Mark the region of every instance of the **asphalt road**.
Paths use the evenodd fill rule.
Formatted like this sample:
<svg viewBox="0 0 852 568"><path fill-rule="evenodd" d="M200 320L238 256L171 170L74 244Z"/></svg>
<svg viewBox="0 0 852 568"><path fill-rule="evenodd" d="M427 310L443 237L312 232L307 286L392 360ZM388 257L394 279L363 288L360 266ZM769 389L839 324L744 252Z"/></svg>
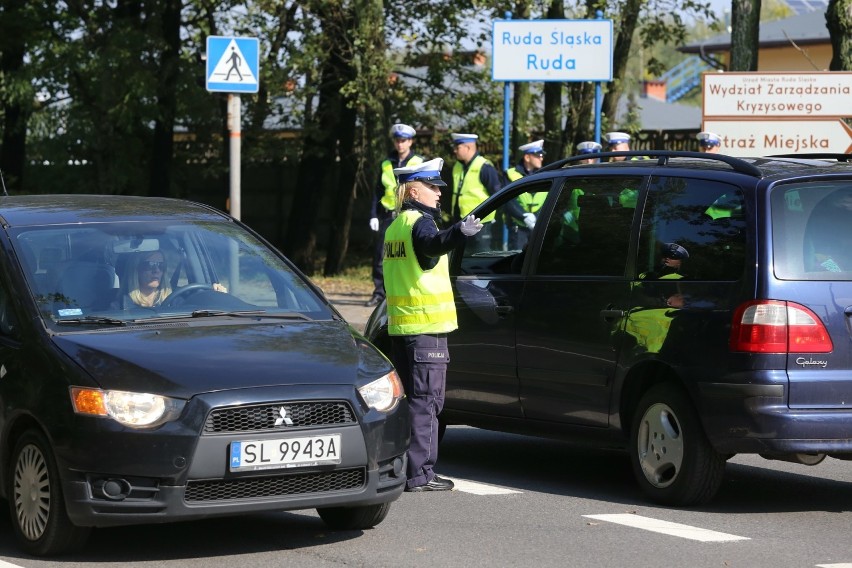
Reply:
<svg viewBox="0 0 852 568"><path fill-rule="evenodd" d="M450 427L440 449L439 472L457 481L456 492L402 494L383 523L368 531L333 532L326 529L314 511L288 512L173 524L95 530L84 552L56 560L40 560L20 556L13 547L8 516L0 513L0 568L60 566L64 568L134 566L164 568L259 568L289 566L312 568L373 567L622 567L758 568L813 567L849 568L852 564L852 474L849 463L830 459L815 468L739 455L729 462L725 481L715 501L707 506L684 509L657 507L644 500L633 479L625 455L577 449L560 442L483 431L465 427Z"/></svg>

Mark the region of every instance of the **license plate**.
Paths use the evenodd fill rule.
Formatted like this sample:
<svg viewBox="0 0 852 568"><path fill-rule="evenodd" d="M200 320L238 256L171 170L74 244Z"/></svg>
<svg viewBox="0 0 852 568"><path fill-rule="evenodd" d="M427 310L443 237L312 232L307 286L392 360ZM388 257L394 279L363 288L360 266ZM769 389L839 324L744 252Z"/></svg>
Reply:
<svg viewBox="0 0 852 568"><path fill-rule="evenodd" d="M341 463L340 433L330 435L256 441L237 441L231 443L229 471L243 471L300 467L333 464Z"/></svg>

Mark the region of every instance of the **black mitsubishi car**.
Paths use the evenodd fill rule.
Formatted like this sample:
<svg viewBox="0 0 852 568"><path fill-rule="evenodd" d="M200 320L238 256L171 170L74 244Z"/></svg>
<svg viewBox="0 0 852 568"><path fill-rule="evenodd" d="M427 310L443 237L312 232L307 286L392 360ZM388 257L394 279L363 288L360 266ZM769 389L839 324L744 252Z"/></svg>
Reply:
<svg viewBox="0 0 852 568"><path fill-rule="evenodd" d="M91 527L163 522L259 512L314 508L331 528L364 529L380 523L404 487L409 415L400 382L389 361L343 320L315 286L282 255L243 224L210 207L179 200L131 197L51 195L0 197L0 491L9 503L14 531L21 548L34 555L53 555L82 546Z"/></svg>

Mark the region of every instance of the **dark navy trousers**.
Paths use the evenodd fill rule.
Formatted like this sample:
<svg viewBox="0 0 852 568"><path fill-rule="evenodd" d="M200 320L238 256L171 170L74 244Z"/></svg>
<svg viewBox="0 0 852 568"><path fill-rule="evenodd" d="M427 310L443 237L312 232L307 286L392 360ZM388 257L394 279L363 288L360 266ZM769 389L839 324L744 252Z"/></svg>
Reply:
<svg viewBox="0 0 852 568"><path fill-rule="evenodd" d="M438 449L438 416L444 405L446 373L449 356L446 334L422 334L409 336L392 336L393 361L402 381L409 405L411 420L411 441L408 453L407 476L407 487L411 488L427 484L435 475L433 470L437 459Z"/></svg>

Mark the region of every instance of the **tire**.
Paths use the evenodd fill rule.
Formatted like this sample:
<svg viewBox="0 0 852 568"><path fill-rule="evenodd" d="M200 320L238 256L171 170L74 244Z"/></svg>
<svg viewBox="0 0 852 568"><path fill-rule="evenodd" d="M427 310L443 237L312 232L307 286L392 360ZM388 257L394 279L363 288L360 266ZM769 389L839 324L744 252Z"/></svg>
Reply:
<svg viewBox="0 0 852 568"><path fill-rule="evenodd" d="M78 549L85 544L91 529L74 525L67 514L58 469L49 444L42 433L30 429L22 435L15 445L8 470L8 499L14 533L20 548L34 556L52 556Z"/></svg>
<svg viewBox="0 0 852 568"><path fill-rule="evenodd" d="M386 517L390 509L391 502L381 504L355 507L341 507L319 508L317 510L318 514L327 526L336 530L358 530L369 529L382 522Z"/></svg>
<svg viewBox="0 0 852 568"><path fill-rule="evenodd" d="M660 384L649 390L641 399L635 413L631 430L630 453L633 472L642 490L656 503L672 506L686 506L707 503L715 496L723 480L726 458L712 448L701 426L699 418L686 393L676 385Z"/></svg>

